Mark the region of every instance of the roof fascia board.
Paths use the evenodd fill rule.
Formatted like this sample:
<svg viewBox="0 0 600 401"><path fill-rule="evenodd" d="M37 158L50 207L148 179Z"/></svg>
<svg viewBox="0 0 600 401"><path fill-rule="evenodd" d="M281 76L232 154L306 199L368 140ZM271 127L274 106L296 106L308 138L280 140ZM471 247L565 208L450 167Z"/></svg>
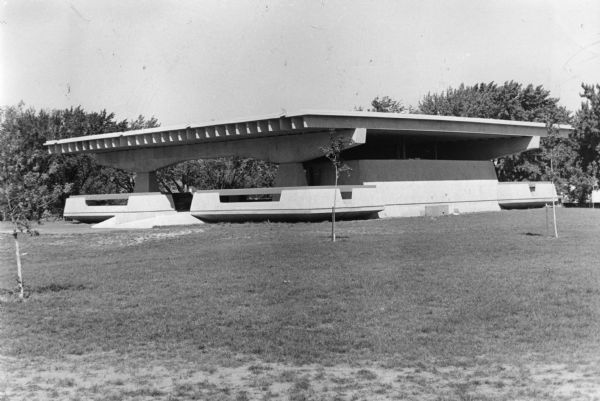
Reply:
<svg viewBox="0 0 600 401"><path fill-rule="evenodd" d="M468 119L462 118L458 119L426 118L390 118L383 113L377 113L385 116L368 116L362 115L352 116L330 115L305 115L304 119L308 128L337 129L355 127L363 127L369 129L386 130L400 132L435 132L451 134L456 133L465 133L485 135L490 134L506 136L548 136L548 131L544 123L530 123L508 124L502 120ZM566 137L571 129L561 126L559 136Z"/></svg>

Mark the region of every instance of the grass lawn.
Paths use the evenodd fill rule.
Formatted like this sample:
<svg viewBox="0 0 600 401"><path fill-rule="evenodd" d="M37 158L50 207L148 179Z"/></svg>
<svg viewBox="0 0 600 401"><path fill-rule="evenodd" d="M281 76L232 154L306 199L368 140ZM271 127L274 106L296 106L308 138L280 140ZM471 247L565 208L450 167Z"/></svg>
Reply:
<svg viewBox="0 0 600 401"><path fill-rule="evenodd" d="M84 232L50 231L37 237L21 236L24 278L30 297L19 303L9 293L15 286L14 250L11 235L2 235L0 250L0 381L0 399L116 400L145 399L295 400L428 399L433 400L600 399L600 209L557 209L560 239L546 237L545 212L539 209L430 218L416 218L339 222L337 243L328 242L329 223L282 223L222 224L137 231Z"/></svg>

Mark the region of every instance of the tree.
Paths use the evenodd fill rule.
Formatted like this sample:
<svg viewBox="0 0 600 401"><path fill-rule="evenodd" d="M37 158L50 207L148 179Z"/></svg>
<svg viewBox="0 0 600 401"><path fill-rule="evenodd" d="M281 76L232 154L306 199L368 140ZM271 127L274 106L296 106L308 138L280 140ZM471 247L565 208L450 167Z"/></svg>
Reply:
<svg viewBox="0 0 600 401"><path fill-rule="evenodd" d="M63 155L49 154L43 144L46 140L67 138L72 136L89 135L157 126L157 121L153 118L147 120L141 116L134 121L116 121L113 114L105 111L97 112L86 112L79 107L62 110L41 110L37 112L32 108L26 108L21 104L0 109L0 141L3 145L0 149L0 209L3 221L9 219L8 193L13 204L19 204L24 218L28 220L39 220L43 217L62 213L65 199L69 196L84 193L130 192L134 189L132 175L121 170L99 165L92 154L73 154Z"/></svg>
<svg viewBox="0 0 600 401"><path fill-rule="evenodd" d="M64 201L70 194L79 194L114 193L133 192L134 184L134 174L120 169L97 164L95 154L63 154L59 159L62 164L59 170L62 180L73 184L72 191L61 199L60 206L64 205ZM148 119L141 115L131 121L123 120L118 122L114 120L114 114L104 111L87 113L82 109L78 107L54 112L57 116L55 126L50 131L54 137L48 139L58 139L84 135L92 135L157 127L159 124L155 117Z"/></svg>
<svg viewBox="0 0 600 401"><path fill-rule="evenodd" d="M0 141L3 145L0 149L0 206L4 220L9 219L17 204L20 217L29 220L38 220L52 209L52 207L63 193L71 192L72 184L64 182L56 182L54 174L60 166L56 157L49 156L43 145L45 138L44 133L50 121L50 115L45 112L36 113L33 109L25 109L22 103L16 107L3 108L0 115Z"/></svg>
<svg viewBox="0 0 600 401"><path fill-rule="evenodd" d="M187 192L192 188L203 190L260 187L267 187L272 186L277 170L277 164L250 158L233 157L204 160L196 160L186 161L157 171L157 177L161 190L168 193Z"/></svg>
<svg viewBox="0 0 600 401"><path fill-rule="evenodd" d="M372 108L368 109L368 111L373 112L399 113L403 113L406 109L400 101L394 100L387 96L381 98L377 97L372 100L371 104Z"/></svg>
<svg viewBox="0 0 600 401"><path fill-rule="evenodd" d="M461 85L455 89L451 88L440 94L427 94L419 103L418 112L426 114L541 122L546 123L549 128L549 137L542 138L539 149L503 157L495 161L499 181L552 180L563 191L568 190L569 177L574 175L577 168L572 165L574 154L574 143L572 139L559 138L550 128L556 123L571 123L571 117L565 107L558 105L558 99L551 97L549 92L541 86L523 85L512 81L499 85L493 82L476 84L472 86Z"/></svg>
<svg viewBox="0 0 600 401"><path fill-rule="evenodd" d="M332 227L331 236L332 242L336 242L335 220L336 204L338 181L340 173L346 171L350 171L350 167L343 163L341 156L342 151L349 146L349 140L341 136L335 136L335 130L331 130L328 143L320 148L326 158L331 162L335 172L334 181L334 194L332 208Z"/></svg>
<svg viewBox="0 0 600 401"><path fill-rule="evenodd" d="M3 220L10 221L13 227L12 235L14 239L17 270L17 283L19 298L24 299L24 285L22 273L21 255L18 237L19 232L37 233L31 229L28 218L34 213L38 213L40 207L39 202L48 202L48 190L44 185L38 193L30 188L35 181L42 178L37 170L28 172L22 167L31 163L39 169L40 163L39 156L33 152L17 157L20 145L24 138L19 137L17 141L9 141L5 134L5 130L0 130L0 141L3 145L0 149L0 201ZM0 110L0 124L4 127L6 121L14 122L13 118L16 113L23 112L23 106L19 105L15 108Z"/></svg>
<svg viewBox="0 0 600 401"><path fill-rule="evenodd" d="M600 179L600 85L582 84L583 93L581 95L584 100L575 118L575 131L573 135L574 145L576 156L575 161L579 170L577 175L574 175L569 183L572 189L572 196L581 203L584 203L594 187L597 186Z"/></svg>
<svg viewBox="0 0 600 401"><path fill-rule="evenodd" d="M418 112L425 114L453 116L486 118L510 120L546 122L550 117L560 122L569 122L569 112L563 107L558 105L558 99L550 97L550 92L546 90L540 85L535 87L531 84L525 86L513 81L508 81L501 85L492 82L488 83L481 83L470 86L461 85L456 89L451 88L440 94L433 94L429 93L419 102Z"/></svg>
<svg viewBox="0 0 600 401"><path fill-rule="evenodd" d="M157 125L156 119L147 120L141 116L130 123L124 120L120 122L114 122L114 114L103 111L99 113L87 113L79 107L62 110L42 111L37 112L32 108L26 108L21 102L18 106L0 108L0 200L0 208L2 220L12 222L16 256L18 293L21 300L24 296L24 283L22 273L21 257L18 234L25 232L36 236L38 231L31 229L31 222L53 214L61 213L65 198L72 194L102 192L110 191L117 188L128 189L124 183L128 181L132 190L133 184L126 173L120 170L99 166L92 155L51 155L43 145L46 140L126 130L130 128L143 128Z"/></svg>
<svg viewBox="0 0 600 401"><path fill-rule="evenodd" d="M25 232L31 235L38 235L37 230L32 230L29 220L26 218L25 207L22 202L19 202L17 194L18 188L17 186L12 186L2 189L2 199L6 206L5 212L13 227L13 231L12 235L14 239L17 269L17 287L20 300L24 299L24 284L22 272L21 254L18 237L19 232Z"/></svg>

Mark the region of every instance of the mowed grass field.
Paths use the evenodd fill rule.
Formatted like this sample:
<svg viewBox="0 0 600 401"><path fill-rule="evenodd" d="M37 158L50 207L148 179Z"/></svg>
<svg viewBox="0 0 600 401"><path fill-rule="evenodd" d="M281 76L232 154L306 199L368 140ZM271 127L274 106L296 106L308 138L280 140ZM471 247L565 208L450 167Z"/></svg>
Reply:
<svg viewBox="0 0 600 401"><path fill-rule="evenodd" d="M8 292L16 287L13 237L3 234L0 252L0 372L0 399L119 400L137 399L300 400L424 399L431 400L600 399L600 209L557 209L560 239L547 237L544 209L452 216L339 222L337 243L329 242L330 223L277 223L221 224L136 231L78 232L46 229L37 237L20 236L24 276L29 298L20 303Z"/></svg>

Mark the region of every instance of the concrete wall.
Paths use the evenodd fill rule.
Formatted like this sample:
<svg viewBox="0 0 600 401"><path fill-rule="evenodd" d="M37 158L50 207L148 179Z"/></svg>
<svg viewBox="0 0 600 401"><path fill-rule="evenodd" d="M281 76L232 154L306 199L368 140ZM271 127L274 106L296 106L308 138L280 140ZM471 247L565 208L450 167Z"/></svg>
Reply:
<svg viewBox="0 0 600 401"><path fill-rule="evenodd" d="M71 218L83 222L97 222L105 220L116 215L132 214L139 218L155 217L155 215L167 213L176 213L172 197L161 193L137 193L133 194L125 194L91 195L71 196L66 201L63 215L67 218ZM111 199L127 199L126 204L113 206L107 205L95 206L91 206L86 203L86 200L109 200Z"/></svg>
<svg viewBox="0 0 600 401"><path fill-rule="evenodd" d="M501 207L506 209L536 207L540 207L552 202L553 200L557 201L557 195L555 187L552 182L498 182L497 198Z"/></svg>
<svg viewBox="0 0 600 401"><path fill-rule="evenodd" d="M276 187L303 186L308 186L307 176L306 171L302 163L281 163L278 167L277 174L275 178L274 185Z"/></svg>
<svg viewBox="0 0 600 401"><path fill-rule="evenodd" d="M378 193L386 207L384 211L380 213L380 217L404 217L424 215L430 212L435 213L445 209L450 213L464 213L500 210L497 200L497 179L492 161L436 160L355 160L346 162L352 169L349 175L342 173L339 180L341 184L356 184L377 185ZM328 161L320 160L307 164L310 183L314 185L329 185L334 180L334 170Z"/></svg>
<svg viewBox="0 0 600 401"><path fill-rule="evenodd" d="M273 220L283 219L309 220L316 218L321 219L330 217L334 196L336 200L336 216L341 217L346 216L353 217L368 216L379 212L384 209L375 186L337 187L318 186L310 187L269 188L239 190L195 191L190 210L191 214L198 218L209 221L266 219ZM221 202L220 195L245 194L277 194L276 200L270 201L237 201Z"/></svg>
<svg viewBox="0 0 600 401"><path fill-rule="evenodd" d="M414 181L392 182L364 182L369 185L376 185L380 197L385 205L385 210L380 213L380 217L406 217L427 215L430 206L447 207L448 213L468 213L490 211L496 211L500 209L496 199L497 185L497 180L446 180L444 181Z"/></svg>
<svg viewBox="0 0 600 401"><path fill-rule="evenodd" d="M338 207L358 212L386 208L379 213L380 217L400 217L493 211L503 208L513 208L542 206L556 198L556 190L551 182L536 182L498 183L493 164L489 161L427 160L354 160L347 163L352 169L349 176L342 172L339 185L372 185L373 187L353 188L351 199L338 191L336 195ZM279 181L291 184L292 188L279 188L244 190L264 194L274 191L278 193L277 201L220 202L219 191L199 191L194 194L190 211L193 216L218 220L233 215L272 215L296 213L299 217L329 212L335 189L325 186L333 183L334 172L328 160L318 160L303 164L293 163L281 165ZM85 204L86 196L68 198L64 216L82 220L103 219L114 215L135 213L140 217L152 216L157 213L176 213L172 197L156 193L113 196L129 198L126 206L90 206ZM304 167L308 172L310 188L299 184L305 183ZM91 195L99 199L112 195ZM234 194L241 190L220 191Z"/></svg>

